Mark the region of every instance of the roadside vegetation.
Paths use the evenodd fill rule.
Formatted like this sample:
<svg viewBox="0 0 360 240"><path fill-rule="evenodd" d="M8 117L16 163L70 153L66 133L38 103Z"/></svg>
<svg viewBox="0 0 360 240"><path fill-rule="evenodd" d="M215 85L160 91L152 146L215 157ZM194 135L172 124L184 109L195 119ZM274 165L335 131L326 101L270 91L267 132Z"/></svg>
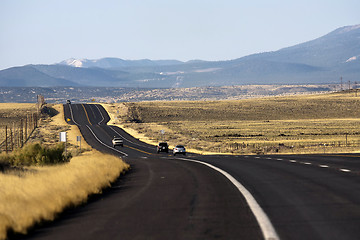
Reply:
<svg viewBox="0 0 360 240"><path fill-rule="evenodd" d="M65 148L65 143L60 143L52 147L47 147L42 145L38 143L34 143L32 144L26 144L23 148L19 148L10 153L2 153L0 156L0 162L4 163L8 163L8 165L15 166L49 165L69 162L71 157L71 153L65 156L64 152Z"/></svg>
<svg viewBox="0 0 360 240"><path fill-rule="evenodd" d="M121 123L123 127L134 130L139 134L153 143L163 140L167 141L173 146L179 143L186 145L190 149L199 152L250 154L281 153L309 153L350 152L360 150L360 99L355 92L344 91L339 93L312 95L277 97L269 97L253 99L226 101L168 101L129 103L108 105L107 109L112 112L115 117L114 123ZM165 135L160 134L160 130L165 130Z"/></svg>
<svg viewBox="0 0 360 240"><path fill-rule="evenodd" d="M66 208L85 203L90 195L102 193L102 189L110 186L120 175L128 170L130 166L117 157L92 150L83 140L81 150L76 141L76 136L81 136L80 132L76 126L70 126L65 122L62 105L51 106L58 114L54 116L43 116L38 127L30 137L28 142L23 148L16 150L12 153L2 153L0 157L0 239L5 239L9 231L25 234L29 228L42 221L52 220ZM58 142L59 131L66 131L68 135L68 155L64 154L64 144Z"/></svg>

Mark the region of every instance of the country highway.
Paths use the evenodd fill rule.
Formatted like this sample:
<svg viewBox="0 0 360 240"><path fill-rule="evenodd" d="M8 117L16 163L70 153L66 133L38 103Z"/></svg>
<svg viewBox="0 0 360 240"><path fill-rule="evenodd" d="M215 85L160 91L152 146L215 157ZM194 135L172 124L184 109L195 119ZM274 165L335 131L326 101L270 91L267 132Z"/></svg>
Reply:
<svg viewBox="0 0 360 240"><path fill-rule="evenodd" d="M109 116L101 105L93 104L64 104L65 117L72 120L68 123L78 125L86 141L94 148L106 153L115 154L131 165L131 170L123 176L101 195L92 198L88 204L68 211L56 221L34 229L25 239L328 239L360 239L360 154L318 155L264 155L254 156L215 155L209 156L188 153L186 156L174 156L164 153L157 154L155 147L139 141L117 127L107 125ZM124 140L124 147L112 148L111 139L115 136L121 136Z"/></svg>

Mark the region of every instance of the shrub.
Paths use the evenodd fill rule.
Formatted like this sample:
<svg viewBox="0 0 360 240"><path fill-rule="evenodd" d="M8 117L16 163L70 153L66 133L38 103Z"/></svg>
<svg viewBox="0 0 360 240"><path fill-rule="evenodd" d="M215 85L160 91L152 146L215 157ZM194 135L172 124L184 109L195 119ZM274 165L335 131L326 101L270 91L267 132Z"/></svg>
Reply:
<svg viewBox="0 0 360 240"><path fill-rule="evenodd" d="M8 159L2 157L5 155L0 155L0 172L4 172L10 165L9 161L8 160Z"/></svg>
<svg viewBox="0 0 360 240"><path fill-rule="evenodd" d="M2 154L0 157L1 161L8 162L12 165L19 166L42 165L48 165L55 164L64 163L69 161L72 155L64 156L65 144L61 143L53 147L49 147L43 146L38 143L33 144L27 144L22 148L17 150L12 153L8 154Z"/></svg>

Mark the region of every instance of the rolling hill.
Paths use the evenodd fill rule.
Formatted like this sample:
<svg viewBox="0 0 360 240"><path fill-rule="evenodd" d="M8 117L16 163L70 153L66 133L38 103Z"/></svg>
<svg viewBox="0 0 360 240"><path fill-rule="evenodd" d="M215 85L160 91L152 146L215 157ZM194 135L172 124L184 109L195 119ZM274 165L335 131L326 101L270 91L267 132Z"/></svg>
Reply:
<svg viewBox="0 0 360 240"><path fill-rule="evenodd" d="M360 25L354 25L340 28L333 31L328 34L317 39L293 46L270 52L255 54L228 61L195 61L183 62L175 60L163 60L155 61L146 59L142 60L125 60L117 58L105 58L96 60L80 59L69 59L57 64L49 65L33 65L11 68L0 71L0 86L82 86L105 87L144 87L157 88L219 86L254 84L311 84L338 83L341 76L346 81L360 81Z"/></svg>
<svg viewBox="0 0 360 240"><path fill-rule="evenodd" d="M37 69L34 66L28 65L21 67L15 67L7 69L0 71L0 85L8 87L40 87L63 86L78 86L79 84L71 81L67 79L63 79L55 77L50 76Z"/></svg>

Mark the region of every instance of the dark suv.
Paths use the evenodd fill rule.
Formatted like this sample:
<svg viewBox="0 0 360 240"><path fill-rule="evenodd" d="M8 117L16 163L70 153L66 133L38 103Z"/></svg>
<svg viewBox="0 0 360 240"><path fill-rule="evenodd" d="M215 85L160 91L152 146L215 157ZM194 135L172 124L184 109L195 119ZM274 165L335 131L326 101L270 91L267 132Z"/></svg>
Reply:
<svg viewBox="0 0 360 240"><path fill-rule="evenodd" d="M169 147L167 143L165 142L160 142L157 146L157 153L162 152L167 152L168 154L169 150Z"/></svg>

